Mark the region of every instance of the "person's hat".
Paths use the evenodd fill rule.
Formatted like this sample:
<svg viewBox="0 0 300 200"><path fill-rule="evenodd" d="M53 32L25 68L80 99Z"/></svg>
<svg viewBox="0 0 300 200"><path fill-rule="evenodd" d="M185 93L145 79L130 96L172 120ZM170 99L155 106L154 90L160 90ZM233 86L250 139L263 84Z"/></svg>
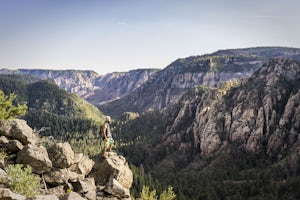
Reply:
<svg viewBox="0 0 300 200"><path fill-rule="evenodd" d="M105 119L106 122L110 122L111 120L110 116L106 116Z"/></svg>

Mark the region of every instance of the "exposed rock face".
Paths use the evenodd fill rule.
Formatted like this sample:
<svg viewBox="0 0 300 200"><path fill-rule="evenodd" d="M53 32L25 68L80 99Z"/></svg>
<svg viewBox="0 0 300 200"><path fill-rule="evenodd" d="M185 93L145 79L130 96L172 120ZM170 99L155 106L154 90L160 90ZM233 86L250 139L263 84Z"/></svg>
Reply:
<svg viewBox="0 0 300 200"><path fill-rule="evenodd" d="M190 57L183 59L179 59L172 63L164 69L158 72L140 87L121 99L113 102L108 103L100 106L100 110L108 112L116 111L116 107L120 110L119 115L126 111L135 112L142 112L148 109L164 109L170 105L176 103L181 96L185 93L187 89L192 89L202 85L210 87L215 86L219 83L230 80L237 80L250 77L263 63L267 62L269 58L276 57L291 58L300 60L300 49L276 48L251 48L249 49L242 49L219 51L215 53L208 55Z"/></svg>
<svg viewBox="0 0 300 200"><path fill-rule="evenodd" d="M93 91L94 92L84 96L88 101L95 105L107 102L121 98L126 95L129 94L146 82L159 70L155 69L139 69L137 70L132 70L128 72L118 72L110 73L100 77L95 80L95 86L98 88Z"/></svg>
<svg viewBox="0 0 300 200"><path fill-rule="evenodd" d="M41 79L50 79L54 81L59 87L64 89L69 92L73 93L84 98L90 102L96 105L104 102L114 100L120 98L125 95L130 93L140 86L145 82L154 74L159 70L155 69L140 69L134 70L127 72L117 72L111 73L104 75L98 75L95 71L63 70L39 70L25 69L13 70L1 69L0 74L28 74L36 76Z"/></svg>
<svg viewBox="0 0 300 200"><path fill-rule="evenodd" d="M15 120L11 121L7 120L2 120L0 128L1 132L0 143L1 147L9 154L8 157L11 157L9 163L12 164L21 164L31 166L34 173L39 174L44 183L44 194L36 197L34 199L56 200L59 199L86 199L90 200L103 199L126 199L130 198L129 188L131 187L133 176L124 158L114 153L110 153L108 158L104 158L92 160L82 154L75 154L69 143L50 143L48 149L38 143L39 139L36 135L33 140L26 140L23 138L31 138L32 129L26 125L23 120ZM26 199L26 197L14 193L8 189L8 178L5 169L7 163L3 161L0 167L0 195L0 199ZM15 136L15 128L20 133L25 132L27 137ZM16 138L21 138L22 142L27 143L25 146ZM12 144L13 142L15 147L11 152ZM105 168L99 169L100 166ZM25 131L20 126L24 127ZM98 164L95 167L95 162Z"/></svg>
<svg viewBox="0 0 300 200"><path fill-rule="evenodd" d="M270 61L252 75L249 79L245 80L236 88L230 90L222 97L218 97L216 90L208 90L197 93L198 98L189 99L185 99L186 104L181 108L173 124L169 129L166 137L166 141L169 145L176 144L179 150L183 143L180 138L192 135L186 143L192 144L193 149L188 152L199 152L201 156L208 156L233 143L245 151L257 154L264 152L269 156L276 158L292 149L299 144L300 116L300 65L298 62L281 59L270 60ZM185 129L179 132L180 128L182 122L186 122ZM173 137L176 133L182 135L179 137ZM192 119L191 121L186 119Z"/></svg>

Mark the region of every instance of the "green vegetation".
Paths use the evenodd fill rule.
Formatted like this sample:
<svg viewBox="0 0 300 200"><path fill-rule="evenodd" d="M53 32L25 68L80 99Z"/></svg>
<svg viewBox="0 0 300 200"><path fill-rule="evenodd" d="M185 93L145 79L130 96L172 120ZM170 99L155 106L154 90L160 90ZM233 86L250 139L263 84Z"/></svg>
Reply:
<svg viewBox="0 0 300 200"><path fill-rule="evenodd" d="M0 160L2 160L6 158L7 156L7 154L4 149L0 149Z"/></svg>
<svg viewBox="0 0 300 200"><path fill-rule="evenodd" d="M1 89L0 92L0 120L8 119L12 119L25 115L27 108L27 106L23 104L24 105L19 105L15 106L13 103L16 98L16 96L15 94L11 94L8 96L7 97Z"/></svg>
<svg viewBox="0 0 300 200"><path fill-rule="evenodd" d="M39 194L39 191L42 187L39 176L35 175L32 173L32 169L30 166L24 167L20 164L15 164L17 165L8 165L6 169L9 181L9 188L14 192L19 194L24 195L27 197L33 197Z"/></svg>
<svg viewBox="0 0 300 200"><path fill-rule="evenodd" d="M151 192L148 186L143 186L142 190L140 194L140 198L143 200L158 200L156 190L152 190ZM168 187L168 189L163 191L159 196L159 200L173 200L176 196L174 192L172 187Z"/></svg>
<svg viewBox="0 0 300 200"><path fill-rule="evenodd" d="M142 189L142 191L140 195L142 200L154 200L158 199L156 197L156 192L155 190L151 191L150 190L148 186L144 186Z"/></svg>
<svg viewBox="0 0 300 200"><path fill-rule="evenodd" d="M102 143L101 142L101 138L100 134L95 134L91 131L87 132L89 133L83 135L79 133L72 134L70 137L71 138L69 141L73 149L76 153L82 153L89 156L94 156L100 153L101 153L102 147L101 148Z"/></svg>
<svg viewBox="0 0 300 200"><path fill-rule="evenodd" d="M75 138L79 140L84 139L91 131L96 138L100 131L100 127L104 119L104 115L95 107L84 100L59 88L56 84L48 80L39 81L31 76L21 76L22 78L18 76L0 75L0 88L6 93L15 93L17 96L13 102L16 103L22 103L26 102L28 107L26 115L23 117L31 127L37 130L47 127L46 131L40 132L40 136L52 136L59 140L69 141L73 138L72 133L82 135Z"/></svg>
<svg viewBox="0 0 300 200"><path fill-rule="evenodd" d="M237 80L228 80L230 81L222 82L220 83L216 89L217 90L217 94L216 95L217 99L219 99L225 95L228 91L239 86L239 81Z"/></svg>

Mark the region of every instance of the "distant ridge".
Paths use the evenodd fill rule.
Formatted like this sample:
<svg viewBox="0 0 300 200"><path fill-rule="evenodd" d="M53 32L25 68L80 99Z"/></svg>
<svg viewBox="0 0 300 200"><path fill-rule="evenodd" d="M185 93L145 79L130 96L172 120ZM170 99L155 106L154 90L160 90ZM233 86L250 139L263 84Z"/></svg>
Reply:
<svg viewBox="0 0 300 200"><path fill-rule="evenodd" d="M158 72L144 84L136 90L121 99L99 106L102 111L118 115L119 115L127 111L138 112L142 112L148 109L163 109L172 104L176 103L179 98L188 90L202 85L212 87L216 86L218 83L230 80L236 80L249 77L260 67L270 59L275 58L281 58L293 60L300 60L300 48L274 47L253 47L255 48L236 49L220 50L213 53L199 56L194 56L178 59L162 70Z"/></svg>

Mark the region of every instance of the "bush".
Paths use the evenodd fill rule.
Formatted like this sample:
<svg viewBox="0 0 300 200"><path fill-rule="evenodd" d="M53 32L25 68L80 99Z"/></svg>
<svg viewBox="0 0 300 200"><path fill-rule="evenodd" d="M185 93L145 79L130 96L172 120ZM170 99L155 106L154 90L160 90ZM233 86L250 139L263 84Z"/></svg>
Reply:
<svg viewBox="0 0 300 200"><path fill-rule="evenodd" d="M7 157L7 153L2 149L0 149L0 159L5 159Z"/></svg>
<svg viewBox="0 0 300 200"><path fill-rule="evenodd" d="M18 164L14 165L8 165L6 169L6 172L8 176L9 182L9 188L14 192L18 194L24 195L27 197L33 197L39 194L39 192L42 187L39 176L36 175L32 173L32 168L29 166L25 167L24 168L22 164Z"/></svg>

